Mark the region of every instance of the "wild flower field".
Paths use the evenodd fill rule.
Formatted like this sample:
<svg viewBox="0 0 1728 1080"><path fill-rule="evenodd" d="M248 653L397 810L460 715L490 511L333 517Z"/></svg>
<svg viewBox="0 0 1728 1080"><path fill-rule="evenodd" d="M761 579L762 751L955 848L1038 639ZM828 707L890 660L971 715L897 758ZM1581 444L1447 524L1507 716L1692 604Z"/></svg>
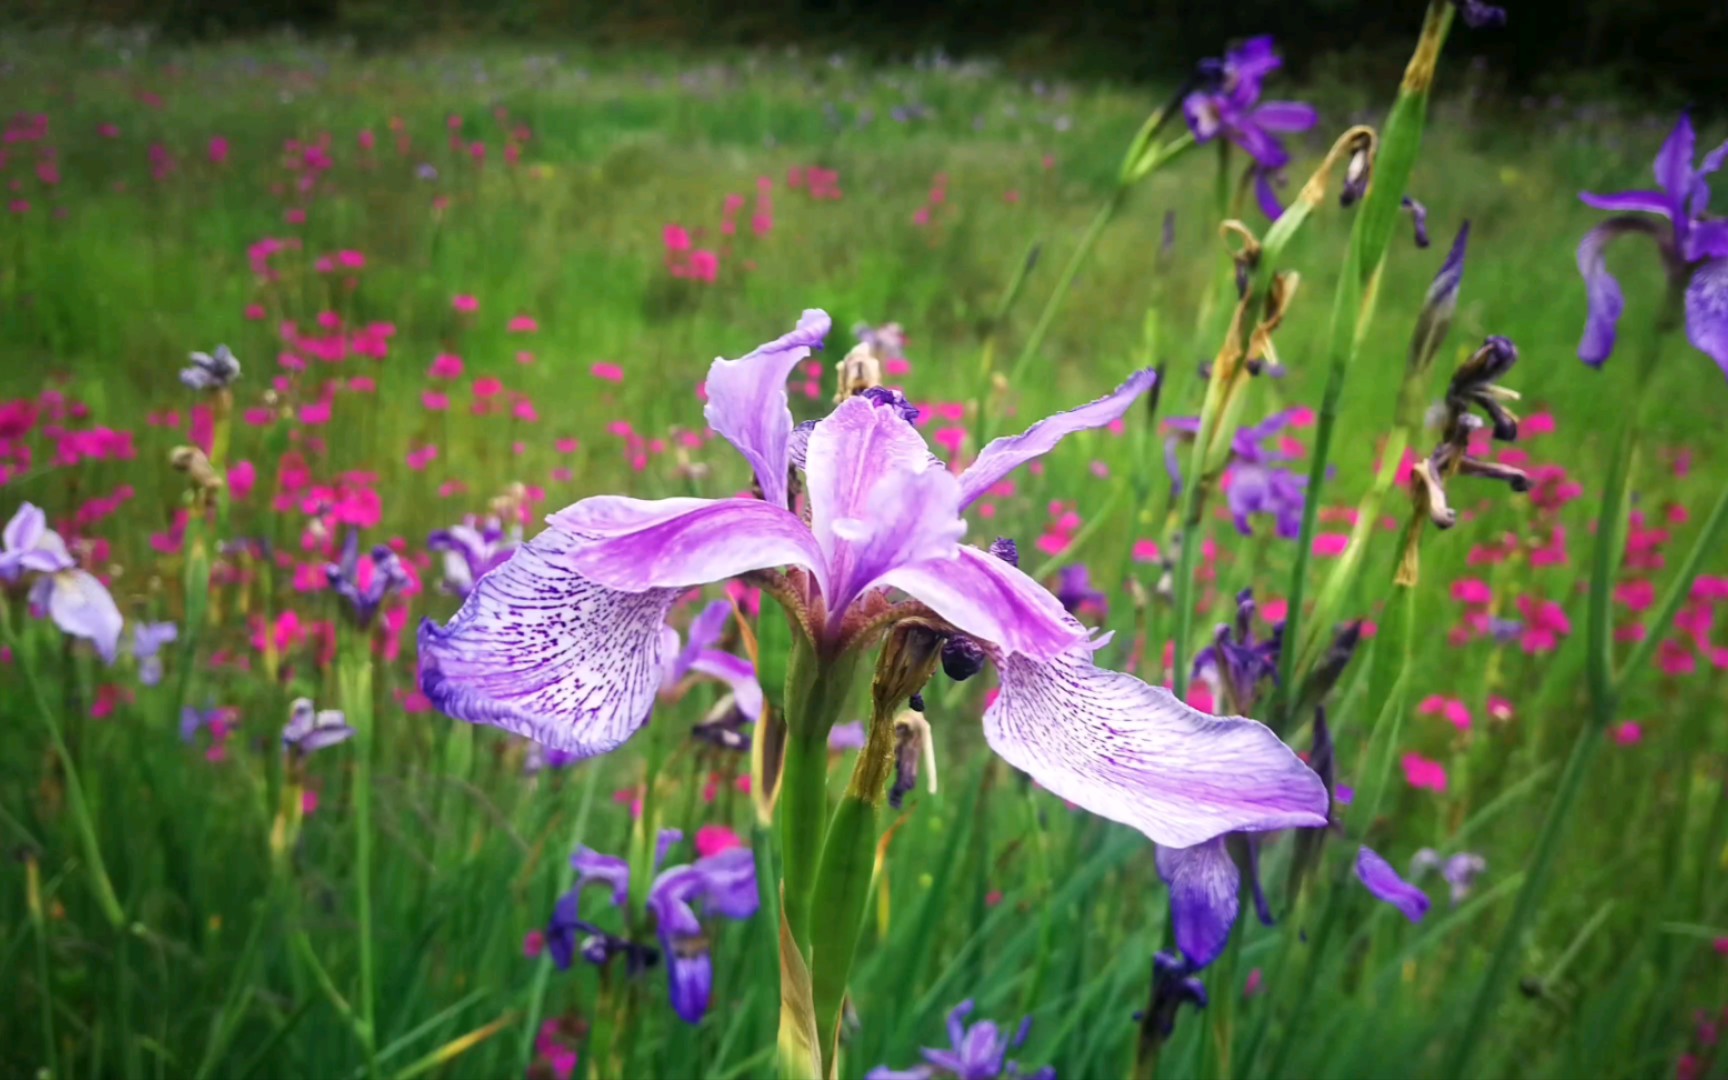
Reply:
<svg viewBox="0 0 1728 1080"><path fill-rule="evenodd" d="M1675 111L1495 97L1468 52L1493 10L1435 2L1401 85L1302 87L1252 38L1162 88L1066 85L943 60L891 68L796 53L684 57L472 44L375 57L293 40L178 49L125 33L0 41L0 836L0 1062L19 1077L314 1077L1725 1076L1716 1034L1728 1015L1728 734L1722 722L1728 653L1728 229L1708 212L1715 126Z"/></svg>

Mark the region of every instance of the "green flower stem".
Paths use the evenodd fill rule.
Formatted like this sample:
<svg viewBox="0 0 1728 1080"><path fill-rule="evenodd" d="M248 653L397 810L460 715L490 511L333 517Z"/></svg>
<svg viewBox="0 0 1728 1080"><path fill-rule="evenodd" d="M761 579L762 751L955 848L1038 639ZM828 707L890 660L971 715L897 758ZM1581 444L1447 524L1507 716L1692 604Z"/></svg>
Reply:
<svg viewBox="0 0 1728 1080"><path fill-rule="evenodd" d="M372 705L372 668L368 637L362 632L346 634L338 661L338 686L347 721L356 731L354 742L355 769L354 774L355 878L360 964L360 997L358 1014L367 1034L369 1072L376 1076L376 1066L369 1049L376 1041L376 979L373 928L372 864L373 858L372 787L372 759L376 736Z"/></svg>
<svg viewBox="0 0 1728 1080"><path fill-rule="evenodd" d="M853 689L860 658L856 651L829 658L819 655L816 645L800 632L795 632L788 670L785 698L788 733L780 802L785 916L793 939L810 963L810 904L821 854L827 817L828 734L846 706Z"/></svg>
<svg viewBox="0 0 1728 1080"><path fill-rule="evenodd" d="M55 1030L53 990L51 981L48 936L41 896L39 863L33 852L26 860L26 897L28 914L35 941L37 992L42 1014L41 1023L44 1042L44 1075L51 1078L58 1073L57 1046Z"/></svg>
<svg viewBox="0 0 1728 1080"><path fill-rule="evenodd" d="M543 959L535 972L530 990L520 1053L520 1071L525 1074L533 1061L535 1038L538 1032L552 966L549 956ZM568 847L572 852L585 842L589 817L603 768L596 763L587 766L575 820L571 829ZM567 858L562 861L559 882L559 896L570 889L575 880L575 870Z"/></svg>
<svg viewBox="0 0 1728 1080"><path fill-rule="evenodd" d="M1398 96L1388 116L1374 164L1371 185L1354 224L1334 302L1327 351L1329 363L1311 458L1301 524L1292 564L1280 678L1273 711L1279 729L1286 727L1290 718L1284 715L1296 692L1296 663L1302 656L1301 624L1308 566L1344 383L1361 349L1376 306L1378 287L1397 213L1420 150L1435 66L1450 25L1452 10L1449 2L1430 3L1419 42L1407 70ZM1310 636L1327 634L1328 626L1318 620ZM1388 457L1394 470L1402 455L1402 448L1396 457Z"/></svg>
<svg viewBox="0 0 1728 1080"><path fill-rule="evenodd" d="M1728 523L1728 484L1723 490L1684 561L1657 608L1655 617L1649 622L1649 633L1637 643L1621 667L1614 681L1616 691L1622 690L1627 680L1634 677L1647 666L1660 641L1689 594L1694 580L1705 557L1720 550L1719 539Z"/></svg>
<svg viewBox="0 0 1728 1080"><path fill-rule="evenodd" d="M12 651L17 669L22 673L28 690L64 773L67 799L81 844L93 890L105 917L117 929L125 923L125 913L112 885L102 854L92 815L78 771L63 736L58 717L48 700L36 666L36 650L24 648L12 622L10 606L3 591L0 591L0 638Z"/></svg>
<svg viewBox="0 0 1728 1080"><path fill-rule="evenodd" d="M1612 664L1611 595L1623 555L1630 487L1645 393L1665 343L1680 325L1681 289L1671 280L1665 302L1634 375L1632 403L1615 443L1598 518L1586 623L1586 679L1590 701L1590 717L1580 728L1539 833L1525 879L1442 1075L1465 1076L1489 1015L1500 1000L1530 920L1542 902L1561 842L1565 837L1588 770L1616 714L1621 681L1616 680ZM1707 533L1719 526L1720 505L1705 528ZM1686 574L1695 569L1694 553L1687 558ZM1676 583L1664 603L1675 600ZM1634 670L1630 665L1622 673L1622 679Z"/></svg>

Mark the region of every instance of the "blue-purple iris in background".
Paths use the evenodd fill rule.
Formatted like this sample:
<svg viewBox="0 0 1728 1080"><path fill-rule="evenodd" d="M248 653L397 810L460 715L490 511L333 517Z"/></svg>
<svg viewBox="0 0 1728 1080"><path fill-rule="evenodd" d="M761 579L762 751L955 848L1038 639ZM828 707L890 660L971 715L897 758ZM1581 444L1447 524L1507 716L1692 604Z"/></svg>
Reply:
<svg viewBox="0 0 1728 1080"><path fill-rule="evenodd" d="M443 570L442 589L460 598L465 598L480 578L508 560L522 540L519 526L506 532L498 518L494 517L483 520L470 515L462 523L431 533L427 540L428 548L442 553Z"/></svg>
<svg viewBox="0 0 1728 1080"><path fill-rule="evenodd" d="M104 661L111 664L117 656L123 618L109 590L93 575L79 568L58 532L48 528L44 511L28 502L22 504L0 532L0 584L18 583L26 573L38 574L29 592L29 606L38 616L45 613L64 633L91 641Z"/></svg>
<svg viewBox="0 0 1728 1080"><path fill-rule="evenodd" d="M163 677L162 647L177 640L177 626L174 622L144 623L134 622L132 628L132 654L138 665L139 682L145 686L157 686Z"/></svg>
<svg viewBox="0 0 1728 1080"><path fill-rule="evenodd" d="M1201 86L1183 99L1184 116L1197 142L1206 143L1221 136L1247 153L1253 161L1256 193L1260 206L1269 218L1276 219L1283 209L1272 187L1271 179L1290 162L1290 156L1279 136L1309 131L1318 121L1317 110L1304 102L1260 101L1263 81L1283 65L1270 36L1253 37L1225 54L1223 59L1202 62Z"/></svg>
<svg viewBox="0 0 1728 1080"><path fill-rule="evenodd" d="M339 710L317 710L310 698L298 698L290 705L290 719L282 733L282 741L285 749L298 757L303 757L347 741L356 735L356 730L346 722L345 714Z"/></svg>
<svg viewBox="0 0 1728 1080"><path fill-rule="evenodd" d="M1102 427L1121 417L1155 380L1153 371L1137 372L1111 395L988 444L962 473L953 473L933 455L895 394L871 392L852 397L795 436L785 382L831 329L827 314L811 310L793 331L737 360L716 359L706 380L708 424L737 447L754 471L762 498L589 498L550 516L550 527L479 582L449 624L422 623L419 639L420 687L446 715L510 730L556 749L591 757L618 748L646 722L674 647L662 633L666 614L688 590L731 577L754 574L787 599L820 650L844 650L861 627L888 614L891 591L922 603L907 606L973 640L1001 672L1001 691L982 717L988 746L1054 794L1166 844L1193 845L1223 833L1325 824L1326 798L1322 782L1268 729L1255 721L1210 716L1131 676L1094 665L1095 641L1051 593L1008 561L963 543L963 510L1023 463L1043 455L1072 433ZM802 473L802 505L794 505L792 479Z"/></svg>
<svg viewBox="0 0 1728 1080"><path fill-rule="evenodd" d="M369 566L365 567L360 563L358 531L350 529L339 562L326 564L325 571L330 586L348 605L349 614L360 629L369 627L385 599L408 584L408 578L399 558L388 546L378 545L373 549Z"/></svg>
<svg viewBox="0 0 1728 1080"><path fill-rule="evenodd" d="M1607 269L1605 255L1608 244L1618 237L1635 233L1650 237L1657 246L1673 287L1684 287L1684 312L1689 340L1728 373L1728 221L1709 215L1709 178L1728 158L1728 141L1706 155L1695 169L1696 133L1689 114L1683 113L1653 162L1657 190L1637 190L1605 195L1582 192L1579 198L1591 207L1621 214L1588 231L1578 247L1577 264L1587 288L1588 316L1578 355L1585 363L1598 368L1612 354L1625 301L1618 281ZM1667 220L1666 229L1650 217L1632 217L1629 212Z"/></svg>
<svg viewBox="0 0 1728 1080"><path fill-rule="evenodd" d="M577 955L595 965L605 965L613 956L624 955L628 972L635 975L655 965L662 953L667 961L670 1002L679 1017L689 1023L698 1024L709 1008L713 981L712 960L701 917L743 920L755 915L759 902L752 849L737 847L660 871L650 886L646 905L655 922L660 952L602 930L580 917L580 895L589 884L608 886L613 906L623 908L629 899L630 871L627 861L583 847L576 851L570 861L578 876L574 887L557 901L546 932L547 947L557 968L567 970ZM676 830L664 830L657 841L656 866L683 836Z"/></svg>
<svg viewBox="0 0 1728 1080"><path fill-rule="evenodd" d="M225 344L217 346L214 355L196 351L190 354L190 365L179 372L180 381L190 390L207 391L226 389L239 379L241 372L241 364Z"/></svg>
<svg viewBox="0 0 1728 1080"><path fill-rule="evenodd" d="M992 1021L982 1020L967 1026L966 1021L975 1009L973 1001L967 1000L957 1005L946 1020L950 1045L946 1048L922 1048L923 1063L904 1070L879 1067L867 1073L867 1080L1056 1080L1056 1071L1049 1066L1028 1072L1017 1062L1008 1060L1008 1054L1022 1046L1030 1032L1031 1017L1026 1017L1010 1037Z"/></svg>
<svg viewBox="0 0 1728 1080"><path fill-rule="evenodd" d="M1287 410L1271 416L1259 424L1238 429L1231 442L1231 461L1226 474L1226 501L1234 524L1242 536L1253 536L1252 516L1271 515L1277 537L1292 540L1300 535L1307 478L1279 466L1293 459L1268 442L1295 418L1297 410ZM1166 468L1179 495L1182 482L1177 450L1180 440L1174 434L1165 445ZM1166 422L1173 432L1193 438L1198 435L1199 417L1173 417Z"/></svg>

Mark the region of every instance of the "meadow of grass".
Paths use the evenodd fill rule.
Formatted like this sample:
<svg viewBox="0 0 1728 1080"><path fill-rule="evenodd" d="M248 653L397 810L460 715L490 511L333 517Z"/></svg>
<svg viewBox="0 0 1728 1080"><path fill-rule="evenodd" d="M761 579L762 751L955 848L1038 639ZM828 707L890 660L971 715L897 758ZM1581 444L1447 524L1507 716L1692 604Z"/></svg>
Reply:
<svg viewBox="0 0 1728 1080"><path fill-rule="evenodd" d="M158 681L125 649L112 665L29 609L23 585L6 585L8 640L0 665L0 905L0 1055L10 1076L771 1075L782 1006L773 909L711 926L714 1003L694 1026L667 1007L663 966L555 969L540 940L579 845L630 856L659 828L728 827L772 861L777 847L752 810L749 757L689 737L721 693L706 683L665 695L648 727L619 753L528 774L526 741L439 715L416 687L414 625L455 612L427 537L472 515L500 514L534 536L544 515L592 494L728 496L750 475L704 424L701 385L714 356L740 357L817 306L834 316L828 349L790 383L798 420L826 415L854 324L904 327L904 362L888 366L944 459L1108 391L1137 367L1162 367L1156 410L1072 439L971 513L970 540L1014 537L1033 577L1084 564L1100 594L1079 617L1116 632L1098 662L1168 686L1251 585L1265 620L1283 619L1298 542L1235 529L1216 491L1200 523L1190 590L1173 555L1181 510L1164 467L1165 419L1199 413L1231 301L1214 147L1197 148L1128 190L1036 349L1016 362L1137 128L1171 89L1046 83L948 62L885 68L801 55L599 55L557 47L465 45L370 57L292 40L177 49L127 34L0 41L0 518L32 502L111 590L128 623L178 623ZM1516 342L1523 433L1499 459L1532 471L1530 494L1463 477L1449 485L1459 524L1424 537L1417 585L1391 585L1411 502L1401 481L1370 524L1333 616L1367 620L1364 643L1328 699L1340 783L1358 789L1305 885L1291 886L1292 842L1266 845L1274 926L1247 917L1154 1062L1138 1053L1155 952L1171 947L1165 895L1145 838L1056 800L985 750L978 722L993 676L925 690L941 785L911 792L887 835L851 977L840 1076L913 1064L963 998L1006 1028L1033 1018L1017 1059L1064 1075L1446 1075L1723 1075L1714 1035L1728 1005L1728 803L1724 795L1722 551L1690 556L1723 486L1728 388L1714 363L1655 325L1663 281L1647 250L1615 250L1627 301L1620 353L1598 372L1576 359L1586 303L1573 252L1599 215L1576 192L1641 187L1673 115L1567 102L1495 103L1460 57L1445 57L1408 191L1429 208L1430 249L1398 218L1361 348L1343 384L1305 580L1311 602L1337 562L1392 428L1418 309L1459 225L1472 227L1461 294L1430 397L1490 333ZM1302 280L1276 341L1287 375L1244 379L1234 424L1296 408L1281 447L1306 472L1333 348L1333 304L1355 215L1331 196L1277 257ZM367 634L349 629L323 572L351 528L398 551L412 578ZM1349 880L1361 842L1407 871L1419 849L1480 855L1486 867L1465 890L1411 873L1434 905L1415 925ZM1393 87L1278 87L1321 107L1320 127L1294 140L1288 198L1350 123L1381 123ZM299 760L281 746L291 701L345 709L360 737ZM222 343L242 360L231 409L180 384L186 354ZM654 941L639 891L621 916L590 890L582 910L609 931ZM200 494L169 455L201 444L226 486ZM1648 638L1605 705L1590 620L1620 665ZM1576 780L1562 832L1543 831L1554 798ZM226 711L182 739L182 706ZM1601 510L1624 472L1631 522ZM1279 732L1306 751L1311 717L1289 715ZM1691 590L1677 617L1655 622L1672 587ZM760 634L755 592L738 588L739 611ZM834 752L832 795L844 788L851 752Z"/></svg>

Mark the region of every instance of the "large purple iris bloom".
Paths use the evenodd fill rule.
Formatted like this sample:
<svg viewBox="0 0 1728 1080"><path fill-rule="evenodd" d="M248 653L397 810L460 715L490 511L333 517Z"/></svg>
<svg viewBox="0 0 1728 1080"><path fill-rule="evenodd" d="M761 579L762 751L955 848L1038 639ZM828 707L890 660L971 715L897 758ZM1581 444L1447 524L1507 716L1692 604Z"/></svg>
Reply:
<svg viewBox="0 0 1728 1080"><path fill-rule="evenodd" d="M1189 94L1183 101L1184 115L1197 142L1205 143L1221 136L1247 153L1254 160L1257 197L1267 216L1276 219L1283 210L1270 185L1270 177L1289 164L1290 156L1279 136L1304 132L1317 125L1317 110L1304 102L1260 101L1263 81L1283 65L1270 36L1259 36L1226 53L1222 61L1206 61L1201 70L1208 84Z"/></svg>
<svg viewBox="0 0 1728 1080"><path fill-rule="evenodd" d="M1581 193L1581 200L1594 208L1621 213L1644 213L1668 220L1666 230L1648 218L1618 216L1587 232L1577 251L1577 263L1587 288L1588 316L1578 355L1585 363L1599 367L1612 354L1625 299L1617 280L1607 269L1605 255L1608 242L1628 233L1641 233L1655 239L1672 282L1685 282L1684 306L1689 340L1728 373L1728 222L1707 214L1710 195L1707 179L1728 159L1728 141L1706 155L1695 169L1696 134L1689 115L1683 113L1653 162L1657 190L1637 190L1605 195Z"/></svg>
<svg viewBox="0 0 1728 1080"><path fill-rule="evenodd" d="M1030 1031L1031 1017L1026 1017L1010 1037L992 1021L982 1020L967 1026L966 1021L974 1009L974 1003L967 999L954 1008L947 1019L950 1048L922 1048L924 1063L904 1070L879 1067L867 1073L867 1080L1017 1080L1055 1080L1056 1072L1051 1066L1024 1073L1018 1062L1008 1060L1008 1054L1023 1045Z"/></svg>
<svg viewBox="0 0 1728 1080"><path fill-rule="evenodd" d="M30 608L39 614L45 612L64 633L91 641L104 661L111 664L116 658L123 618L108 589L93 575L79 568L58 532L48 528L45 512L27 502L22 504L0 532L0 585L16 582L28 571L38 575L29 592Z"/></svg>
<svg viewBox="0 0 1728 1080"><path fill-rule="evenodd" d="M699 1023L709 1007L713 979L712 960L699 915L742 920L755 915L759 901L752 849L737 847L659 872L650 887L646 907L655 919L660 950L667 958L669 993L674 1011L689 1024ZM634 975L658 961L653 950L601 930L580 917L579 898L585 886L598 883L609 888L613 905L621 908L629 898L630 869L625 860L583 847L570 860L578 875L575 886L557 902L546 934L549 950L557 967L567 969L579 953L588 962L603 966L614 954L626 956L627 969ZM663 832L655 863L682 837L675 829Z"/></svg>
<svg viewBox="0 0 1728 1080"><path fill-rule="evenodd" d="M1090 635L1044 587L1004 560L962 543L964 509L1021 464L1046 453L1070 433L1103 426L1122 415L1153 382L1153 371L1138 372L1111 395L992 443L958 476L937 461L890 394L852 397L800 435L797 461L785 380L831 328L827 314L812 309L792 332L736 360L716 359L707 380L707 420L753 465L762 499L591 497L549 517L551 527L481 581L447 626L423 622L419 636L422 690L450 716L515 731L554 748L590 756L616 749L644 724L670 650L660 628L674 600L693 587L754 571L794 567L775 583L822 653L849 648L863 618L888 614L883 593L901 591L981 646L1002 673L1001 693L983 717L987 744L1054 794L1165 843L1187 846L1228 831L1324 824L1327 801L1322 783L1268 728L1249 720L1209 716L1134 678L1093 665ZM792 509L788 478L794 463L803 468L804 514Z"/></svg>

